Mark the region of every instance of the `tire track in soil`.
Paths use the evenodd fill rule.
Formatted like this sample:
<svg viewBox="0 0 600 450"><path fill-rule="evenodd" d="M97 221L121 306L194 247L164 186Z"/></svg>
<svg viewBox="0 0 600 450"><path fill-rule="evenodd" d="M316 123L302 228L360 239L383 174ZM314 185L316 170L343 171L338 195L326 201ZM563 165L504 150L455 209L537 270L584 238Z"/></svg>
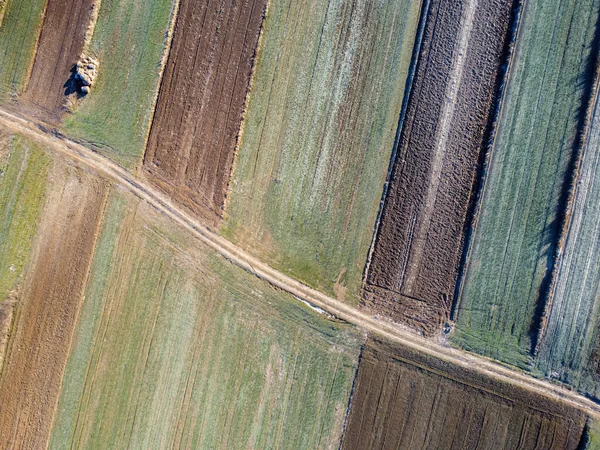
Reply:
<svg viewBox="0 0 600 450"><path fill-rule="evenodd" d="M477 174L481 150L484 146L485 133L497 89L503 52L508 35L513 0L445 2L436 0L430 6L410 97L403 122L393 167L363 291L363 303L369 309L384 314L427 335L435 334L449 318L463 246L464 232Z"/></svg>
<svg viewBox="0 0 600 450"><path fill-rule="evenodd" d="M42 125L20 118L0 109L0 123L8 129L22 134L69 158L91 167L116 181L135 195L151 205L187 230L205 244L233 263L268 283L320 308L340 319L348 322L375 336L387 339L397 345L414 352L419 352L425 357L439 359L440 364L453 365L460 369L470 370L490 379L535 392L547 398L558 400L596 417L600 418L600 404L559 385L555 385L546 381L534 378L522 371L499 364L488 358L443 345L431 339L427 339L407 330L406 328L348 305L307 286L296 280L277 271L212 231L172 203L170 199L162 193L111 161L78 143L61 136L57 131L49 130Z"/></svg>

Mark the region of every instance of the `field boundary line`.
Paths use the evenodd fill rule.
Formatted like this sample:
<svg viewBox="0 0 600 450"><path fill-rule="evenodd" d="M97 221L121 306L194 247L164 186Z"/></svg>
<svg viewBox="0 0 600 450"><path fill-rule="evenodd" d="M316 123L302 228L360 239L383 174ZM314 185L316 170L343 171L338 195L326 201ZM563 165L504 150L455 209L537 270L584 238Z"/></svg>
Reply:
<svg viewBox="0 0 600 450"><path fill-rule="evenodd" d="M24 119L0 109L0 123L9 129L25 135L51 149L108 176L140 198L188 230L201 241L234 264L276 287L321 308L333 315L356 326L364 331L384 338L395 344L411 348L423 354L463 368L472 370L497 381L520 387L554 400L561 401L586 413L600 418L600 405L571 389L536 378L521 371L500 364L490 359L458 349L445 346L439 343L414 334L399 325L366 313L356 308L334 299L282 273L247 253L196 220L190 215L176 206L164 195L130 172L88 148L63 136L39 123Z"/></svg>

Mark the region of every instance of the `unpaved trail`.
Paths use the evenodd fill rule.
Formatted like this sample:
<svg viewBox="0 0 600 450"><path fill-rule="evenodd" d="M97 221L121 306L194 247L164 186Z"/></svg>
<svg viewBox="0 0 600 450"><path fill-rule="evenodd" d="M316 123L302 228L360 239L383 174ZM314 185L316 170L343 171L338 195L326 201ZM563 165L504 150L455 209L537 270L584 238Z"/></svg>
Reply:
<svg viewBox="0 0 600 450"><path fill-rule="evenodd" d="M384 338L394 343L456 366L473 370L491 379L515 385L547 397L561 400L589 414L600 418L600 405L571 390L530 376L525 373L499 364L490 359L445 346L435 341L418 336L397 325L370 315L319 292L279 272L240 249L208 228L200 224L191 216L177 207L165 196L129 172L82 145L46 131L37 124L0 110L0 124L31 139L42 143L49 148L105 174L194 234L201 241L238 266L271 284L338 317L360 328L364 331Z"/></svg>

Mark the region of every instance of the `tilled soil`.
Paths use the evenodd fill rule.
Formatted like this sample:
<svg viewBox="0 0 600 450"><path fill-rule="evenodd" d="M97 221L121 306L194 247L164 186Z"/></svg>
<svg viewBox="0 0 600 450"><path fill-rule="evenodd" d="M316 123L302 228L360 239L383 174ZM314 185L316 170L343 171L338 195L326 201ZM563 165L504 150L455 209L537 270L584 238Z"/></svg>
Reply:
<svg viewBox="0 0 600 450"><path fill-rule="evenodd" d="M150 179L179 202L210 223L216 222L222 215L223 203L239 131L256 48L267 0L233 0L223 5L219 2L182 0L180 6L171 47L161 85L144 161L144 168Z"/></svg>
<svg viewBox="0 0 600 450"><path fill-rule="evenodd" d="M500 72L513 4L513 0L465 0L458 2L433 0L429 10L409 101L403 123L397 151L363 294L366 306L428 334L434 333L449 316L463 245L465 225L473 195L481 151L486 145L485 139L495 94L499 86Z"/></svg>
<svg viewBox="0 0 600 450"><path fill-rule="evenodd" d="M91 18L92 8L96 0L48 0L47 7L32 71L25 95L26 103L31 103L38 107L29 111L40 118L53 122L57 122L67 98L66 94L70 93L69 81L72 75L71 70L77 62L81 54L84 44L85 34Z"/></svg>
<svg viewBox="0 0 600 450"><path fill-rule="evenodd" d="M49 194L40 227L40 234L33 263L14 311L14 324L0 380L0 448L46 448L60 391L61 381L69 352L71 339L83 297L83 290L92 257L107 188L105 183L92 176L72 167L64 167L52 175L53 190Z"/></svg>
<svg viewBox="0 0 600 450"><path fill-rule="evenodd" d="M347 425L341 449L401 449L432 448L459 449L534 449L565 450L578 448L585 422L585 415L576 409L511 385L492 381L469 370L458 368L436 359L432 359L407 349L397 348L376 340L369 340L362 355Z"/></svg>

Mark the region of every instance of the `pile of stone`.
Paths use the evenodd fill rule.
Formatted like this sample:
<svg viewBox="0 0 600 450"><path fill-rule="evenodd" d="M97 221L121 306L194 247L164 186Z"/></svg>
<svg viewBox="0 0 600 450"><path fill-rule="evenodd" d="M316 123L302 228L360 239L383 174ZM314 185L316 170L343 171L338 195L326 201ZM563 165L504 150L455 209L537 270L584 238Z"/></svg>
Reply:
<svg viewBox="0 0 600 450"><path fill-rule="evenodd" d="M75 79L78 84L80 93L84 95L88 94L94 82L97 72L98 62L92 58L88 57L83 57L76 65Z"/></svg>

